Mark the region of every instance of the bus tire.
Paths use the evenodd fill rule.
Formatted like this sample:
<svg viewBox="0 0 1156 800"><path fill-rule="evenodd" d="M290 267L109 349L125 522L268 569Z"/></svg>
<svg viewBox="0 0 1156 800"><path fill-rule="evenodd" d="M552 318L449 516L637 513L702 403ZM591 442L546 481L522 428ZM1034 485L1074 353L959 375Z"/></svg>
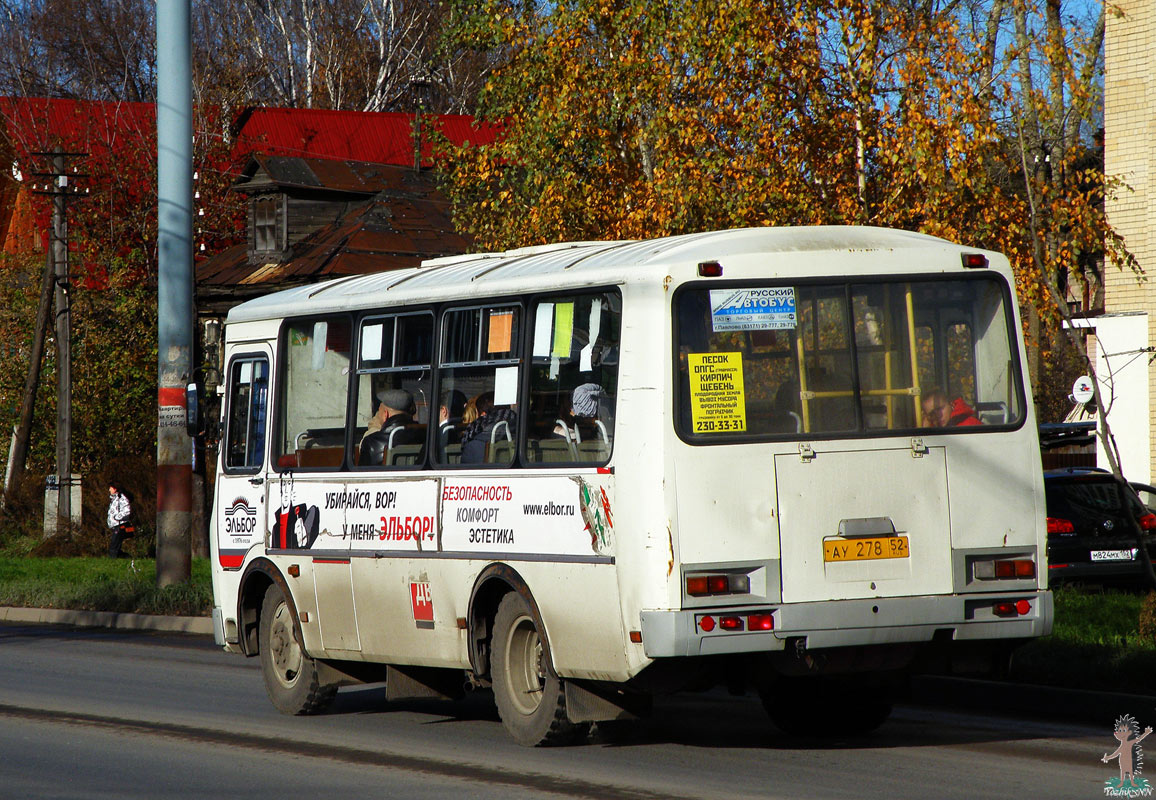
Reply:
<svg viewBox="0 0 1156 800"><path fill-rule="evenodd" d="M336 694L337 686L321 684L316 662L305 653L290 602L280 587L274 583L269 586L263 599L260 623L260 658L266 690L274 706L283 713L293 715L309 715L321 712L331 704Z"/></svg>
<svg viewBox="0 0 1156 800"><path fill-rule="evenodd" d="M541 625L525 599L516 592L508 592L501 601L495 616L492 653L492 683L495 700L503 726L515 741L525 746L535 746L562 743L575 735L577 728L567 717L562 679L554 674L546 656Z"/></svg>

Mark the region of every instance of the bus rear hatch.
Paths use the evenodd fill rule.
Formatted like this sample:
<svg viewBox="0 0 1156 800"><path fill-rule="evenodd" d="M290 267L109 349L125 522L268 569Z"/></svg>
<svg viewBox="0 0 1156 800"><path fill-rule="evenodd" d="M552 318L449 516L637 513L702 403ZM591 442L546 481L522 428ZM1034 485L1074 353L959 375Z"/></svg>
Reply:
<svg viewBox="0 0 1156 800"><path fill-rule="evenodd" d="M913 447L866 451L813 450L805 446L798 453L775 456L780 541L783 602L802 602L839 599L949 594L952 590L950 519L948 504L946 457L943 447Z"/></svg>

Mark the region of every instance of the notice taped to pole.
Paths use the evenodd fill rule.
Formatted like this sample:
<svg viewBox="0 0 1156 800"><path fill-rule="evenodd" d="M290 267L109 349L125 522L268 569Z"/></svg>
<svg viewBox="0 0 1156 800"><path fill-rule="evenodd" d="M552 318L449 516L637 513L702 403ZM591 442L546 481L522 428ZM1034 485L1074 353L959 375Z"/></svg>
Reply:
<svg viewBox="0 0 1156 800"><path fill-rule="evenodd" d="M741 352L727 353L688 353L688 364L690 371L690 395L693 429L695 433L741 432L746 430L745 403Z"/></svg>

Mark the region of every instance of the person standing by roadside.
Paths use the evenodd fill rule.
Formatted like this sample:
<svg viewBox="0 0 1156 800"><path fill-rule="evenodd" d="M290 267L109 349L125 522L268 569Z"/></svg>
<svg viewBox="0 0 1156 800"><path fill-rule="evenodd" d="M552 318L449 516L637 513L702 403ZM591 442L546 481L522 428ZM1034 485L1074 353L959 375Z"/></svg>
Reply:
<svg viewBox="0 0 1156 800"><path fill-rule="evenodd" d="M130 538L135 535L135 528L131 523L132 510L129 496L117 483L109 483L109 490L110 502L108 511L107 522L112 537L110 542L108 555L112 558L122 557L121 547L125 539Z"/></svg>

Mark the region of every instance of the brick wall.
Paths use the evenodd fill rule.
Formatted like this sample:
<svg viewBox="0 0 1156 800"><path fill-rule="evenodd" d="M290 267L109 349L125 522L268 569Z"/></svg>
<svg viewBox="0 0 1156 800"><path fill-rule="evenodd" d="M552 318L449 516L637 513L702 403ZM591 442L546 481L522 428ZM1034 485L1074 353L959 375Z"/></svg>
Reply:
<svg viewBox="0 0 1156 800"><path fill-rule="evenodd" d="M1105 174L1122 179L1127 186L1119 189L1107 202L1108 219L1150 278L1148 282L1140 282L1134 274L1107 265L1105 277L1105 312L1145 311L1149 313L1149 346L1156 342L1156 232L1150 233L1156 223L1156 61L1156 0L1119 0L1115 5L1121 14L1107 13L1105 47ZM1149 371L1151 428L1156 431L1156 399Z"/></svg>

